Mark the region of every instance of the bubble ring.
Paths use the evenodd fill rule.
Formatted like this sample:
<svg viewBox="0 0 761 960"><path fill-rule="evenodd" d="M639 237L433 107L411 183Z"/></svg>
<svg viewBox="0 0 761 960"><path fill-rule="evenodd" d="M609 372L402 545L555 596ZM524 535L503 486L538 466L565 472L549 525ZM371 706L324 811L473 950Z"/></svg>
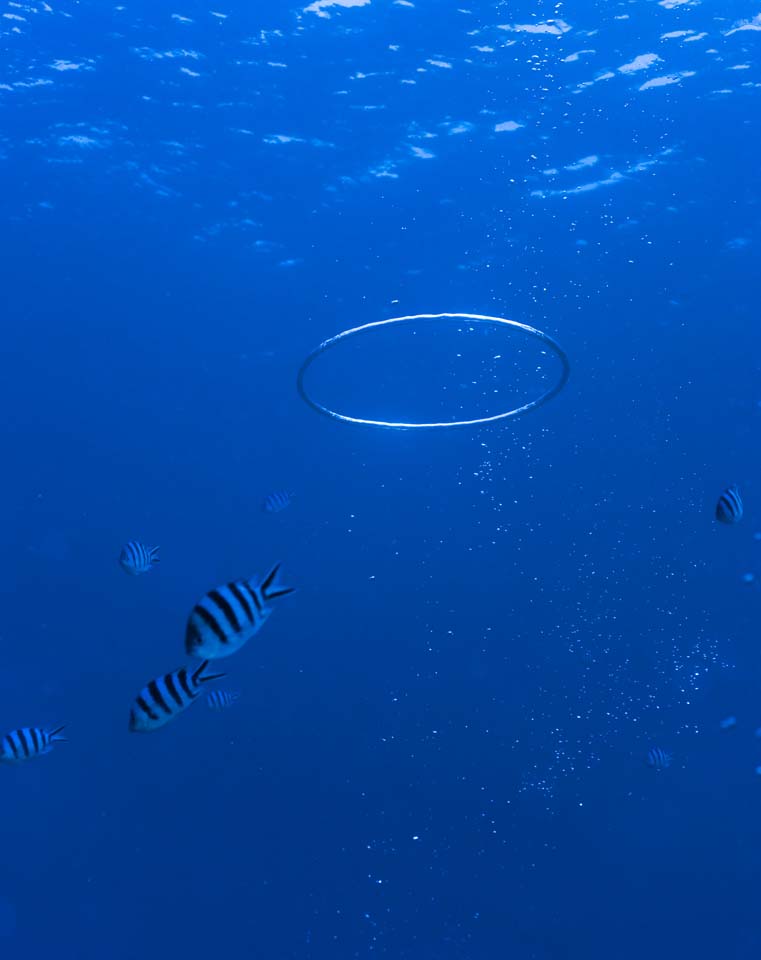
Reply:
<svg viewBox="0 0 761 960"><path fill-rule="evenodd" d="M371 322L343 331L319 344L304 360L298 372L297 387L300 397L314 410L333 419L348 423L393 429L438 429L473 426L492 423L524 414L541 406L560 393L569 378L570 364L567 355L558 342L544 332L525 324L505 318L465 313L441 313L412 315ZM539 397L511 410L490 416L469 420L438 422L396 422L359 418L335 411L313 399L307 392L304 381L307 370L318 357L341 341L371 329L389 325L424 320L435 320L444 318L463 319L478 322L506 325L523 331L551 348L561 362L562 369L558 382Z"/></svg>

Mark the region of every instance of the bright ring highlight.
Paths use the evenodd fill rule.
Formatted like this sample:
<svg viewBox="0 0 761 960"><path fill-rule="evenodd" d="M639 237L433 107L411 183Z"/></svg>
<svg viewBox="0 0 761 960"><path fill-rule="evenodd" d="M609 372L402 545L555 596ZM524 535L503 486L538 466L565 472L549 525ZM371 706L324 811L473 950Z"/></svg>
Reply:
<svg viewBox="0 0 761 960"><path fill-rule="evenodd" d="M303 400L316 411L333 419L354 424L395 429L438 429L473 426L492 423L522 415L541 406L560 393L569 378L570 366L567 355L560 345L546 333L523 323L505 318L465 313L441 313L437 314L423 314L393 318L372 322L346 330L324 341L308 355L300 367L297 378L297 389ZM370 329L391 325L438 319L460 319L477 322L503 325L519 329L547 346L556 354L561 364L561 372L557 383L537 398L511 410L482 418L457 421L435 422L396 422L359 418L333 410L310 397L304 385L305 375L317 357L347 338L358 335Z"/></svg>

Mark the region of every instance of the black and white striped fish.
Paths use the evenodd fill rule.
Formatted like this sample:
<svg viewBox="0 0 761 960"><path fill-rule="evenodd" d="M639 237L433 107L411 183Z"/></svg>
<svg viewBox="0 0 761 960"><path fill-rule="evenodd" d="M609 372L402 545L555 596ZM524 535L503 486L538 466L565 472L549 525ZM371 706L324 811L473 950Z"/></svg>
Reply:
<svg viewBox="0 0 761 960"><path fill-rule="evenodd" d="M185 667L152 680L143 688L135 699L130 712L129 729L133 732L150 732L163 726L192 704L200 694L202 684L221 678L226 674L204 675L209 662L205 660L192 673Z"/></svg>
<svg viewBox="0 0 761 960"><path fill-rule="evenodd" d="M742 501L737 484L733 484L725 489L721 494L717 502L715 514L718 521L725 524L733 524L739 522L742 518L744 510Z"/></svg>
<svg viewBox="0 0 761 960"><path fill-rule="evenodd" d="M647 762L648 766L656 770L661 770L666 769L671 765L672 759L672 755L666 751L659 747L653 747L648 751L647 758Z"/></svg>
<svg viewBox="0 0 761 960"><path fill-rule="evenodd" d="M279 490L271 493L266 496L262 504L263 511L269 513L276 513L285 509L292 503L293 496L290 492L283 490Z"/></svg>
<svg viewBox="0 0 761 960"><path fill-rule="evenodd" d="M143 574L150 570L160 559L158 555L159 547L150 548L138 541L129 541L122 549L119 559L119 563L126 573L135 576Z"/></svg>
<svg viewBox="0 0 761 960"><path fill-rule="evenodd" d="M0 762L17 763L46 754L52 750L54 742L66 742L66 738L59 735L65 726L61 726L53 730L37 727L16 729L5 735L0 743Z"/></svg>
<svg viewBox="0 0 761 960"><path fill-rule="evenodd" d="M209 708L216 710L223 710L230 707L240 699L240 693L236 691L224 690L214 690L209 693L206 698L206 702Z"/></svg>
<svg viewBox="0 0 761 960"><path fill-rule="evenodd" d="M187 654L212 659L226 657L234 653L258 632L272 612L270 601L293 592L294 588L281 586L275 581L281 564L277 564L263 580L257 577L232 582L210 591L201 598L192 610L187 623L185 645Z"/></svg>

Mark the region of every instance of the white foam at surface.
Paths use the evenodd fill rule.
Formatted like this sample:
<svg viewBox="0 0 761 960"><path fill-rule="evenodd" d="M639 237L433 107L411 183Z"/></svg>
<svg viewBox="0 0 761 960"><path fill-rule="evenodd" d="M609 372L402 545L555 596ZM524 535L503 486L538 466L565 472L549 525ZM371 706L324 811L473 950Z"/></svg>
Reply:
<svg viewBox="0 0 761 960"><path fill-rule="evenodd" d="M630 62L618 67L618 71L625 74L633 73L648 68L661 59L658 55L653 53L648 53L637 56Z"/></svg>
<svg viewBox="0 0 761 960"><path fill-rule="evenodd" d="M329 18L330 14L325 9L336 6L346 8L352 8L365 6L369 4L371 0L315 0L316 1L304 8L305 12L315 13L318 17L325 18Z"/></svg>
<svg viewBox="0 0 761 960"><path fill-rule="evenodd" d="M675 73L652 79L646 82L639 87L640 91L662 87L680 83L683 78L691 77L695 75L695 71L683 71Z"/></svg>
<svg viewBox="0 0 761 960"><path fill-rule="evenodd" d="M540 35L545 34L559 36L571 30L571 28L564 20L550 20L534 24L526 24L498 25L499 29L512 32L517 32Z"/></svg>

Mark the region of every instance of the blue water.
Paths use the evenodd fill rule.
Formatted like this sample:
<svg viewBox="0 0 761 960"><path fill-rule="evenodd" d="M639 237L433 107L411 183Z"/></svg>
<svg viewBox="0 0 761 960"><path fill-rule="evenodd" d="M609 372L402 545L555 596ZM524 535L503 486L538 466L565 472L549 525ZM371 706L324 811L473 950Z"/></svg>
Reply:
<svg viewBox="0 0 761 960"><path fill-rule="evenodd" d="M226 6L4 2L0 24L2 526L0 728L65 725L69 740L41 759L1 768L0 949L3 960L266 957L272 960L385 957L403 960L616 960L757 957L761 780L759 623L761 570L761 375L758 154L760 9L744 0L710 3L392 3ZM350 326L421 312L465 312L513 318L555 336L571 358L572 378L562 394L526 417L482 429L400 432L340 424L310 410L295 390L299 364L321 341ZM468 419L548 388L554 372L516 335L471 335L446 325L358 340L313 371L319 397L371 417ZM150 678L181 666L186 615L203 592L230 579L264 573L276 562L299 593L282 600L261 633L223 666L240 701L217 713L201 702L155 735L127 732L130 701ZM127 578L116 561L128 539L162 546L159 569ZM747 510L737 527L719 527L712 515L719 492L737 482ZM285 488L294 502L276 516L260 510L265 495ZM652 745L674 754L666 771L646 767Z"/></svg>

